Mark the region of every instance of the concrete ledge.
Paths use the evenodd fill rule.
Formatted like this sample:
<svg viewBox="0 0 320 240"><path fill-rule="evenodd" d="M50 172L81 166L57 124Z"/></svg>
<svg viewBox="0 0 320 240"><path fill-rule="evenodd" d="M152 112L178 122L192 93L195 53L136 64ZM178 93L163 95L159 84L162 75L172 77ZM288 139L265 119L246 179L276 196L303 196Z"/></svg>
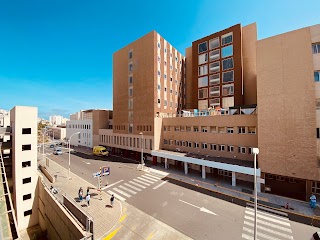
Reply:
<svg viewBox="0 0 320 240"><path fill-rule="evenodd" d="M49 173L45 166L44 166L40 164L39 167L40 170L46 177L50 182L50 183L54 183L55 181L55 177L51 174Z"/></svg>
<svg viewBox="0 0 320 240"><path fill-rule="evenodd" d="M208 195L227 201L241 206L246 207L248 202L250 204L254 203L253 202L248 200L237 197L210 189L200 186L189 183L184 181L180 179L180 180L166 176L163 180L169 180L169 182L173 183L178 185L187 187L189 189L197 191L202 193ZM283 213L288 215L289 220L317 227L320 227L320 217L316 216L309 216L277 208L274 208L270 206L265 205L260 202L257 205L276 211L284 212Z"/></svg>

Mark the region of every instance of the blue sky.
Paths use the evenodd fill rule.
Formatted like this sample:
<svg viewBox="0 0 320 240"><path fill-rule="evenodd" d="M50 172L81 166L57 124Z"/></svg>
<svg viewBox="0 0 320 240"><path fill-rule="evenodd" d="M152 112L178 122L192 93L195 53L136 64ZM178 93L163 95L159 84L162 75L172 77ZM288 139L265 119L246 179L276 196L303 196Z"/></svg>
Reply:
<svg viewBox="0 0 320 240"><path fill-rule="evenodd" d="M238 0L220 1L208 0L202 1L198 0L126 1L89 1L57 0L53 1L15 0L6 1L0 0L0 109L10 109L16 105L24 105L35 106L39 107L39 116L46 118L50 115L58 114L67 117L72 113L82 109L97 108L112 109L112 54L119 49L152 30L158 32L183 54L193 41L238 23L246 25L256 21L258 28L258 39L264 38L299 28L320 23L319 2L314 0L304 1L288 0L278 1Z"/></svg>

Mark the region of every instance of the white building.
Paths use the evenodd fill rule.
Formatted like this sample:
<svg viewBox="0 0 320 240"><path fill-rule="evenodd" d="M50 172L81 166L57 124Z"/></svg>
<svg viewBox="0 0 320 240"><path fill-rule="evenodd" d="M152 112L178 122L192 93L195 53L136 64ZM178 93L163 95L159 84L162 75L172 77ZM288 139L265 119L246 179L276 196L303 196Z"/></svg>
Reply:
<svg viewBox="0 0 320 240"><path fill-rule="evenodd" d="M58 115L53 115L55 116L50 116L49 119L49 123L50 121L51 125L61 125L62 123L63 117Z"/></svg>
<svg viewBox="0 0 320 240"><path fill-rule="evenodd" d="M74 135L71 139L71 145L78 146L90 147L91 149L93 146L93 126L92 128L93 120L91 119L87 119L83 120L75 120L69 121L67 122L66 131L66 138L69 139L71 135L77 132L81 132L80 133L79 135Z"/></svg>
<svg viewBox="0 0 320 240"><path fill-rule="evenodd" d="M7 111L0 109L0 127L5 127L10 126L10 113L11 112Z"/></svg>

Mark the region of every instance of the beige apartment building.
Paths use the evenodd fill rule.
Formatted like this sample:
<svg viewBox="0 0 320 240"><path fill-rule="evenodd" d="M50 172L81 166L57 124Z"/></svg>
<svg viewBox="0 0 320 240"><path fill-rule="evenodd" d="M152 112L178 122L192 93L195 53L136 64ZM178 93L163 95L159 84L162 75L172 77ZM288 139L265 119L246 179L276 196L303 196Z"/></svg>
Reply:
<svg viewBox="0 0 320 240"><path fill-rule="evenodd" d="M164 39L157 33L153 31L118 51L114 55L114 90L114 129L99 129L99 144L112 148L113 153L139 159L143 147L144 156L154 164L162 164L165 168L174 167L186 173L192 172L200 175L204 178L222 179L234 186L253 187L253 148L259 147L258 164L258 190L304 200L308 200L311 193L320 194L319 164L320 114L320 25L308 27L261 40L257 40L257 28L255 23L243 27L239 24L194 41L191 47L186 49L186 59L179 53Z"/></svg>

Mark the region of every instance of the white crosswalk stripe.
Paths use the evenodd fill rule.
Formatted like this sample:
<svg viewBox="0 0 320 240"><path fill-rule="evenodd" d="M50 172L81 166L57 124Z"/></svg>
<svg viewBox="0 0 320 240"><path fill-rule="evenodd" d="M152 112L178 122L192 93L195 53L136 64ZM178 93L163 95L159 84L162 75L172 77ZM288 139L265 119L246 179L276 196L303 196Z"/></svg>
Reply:
<svg viewBox="0 0 320 240"><path fill-rule="evenodd" d="M126 201L126 198L122 197L116 193L110 190L108 190L107 193L109 193L111 196L113 194L115 198L121 201Z"/></svg>
<svg viewBox="0 0 320 240"><path fill-rule="evenodd" d="M156 182L159 180L157 179L155 179L148 176L142 175L144 176L140 176L151 181Z"/></svg>
<svg viewBox="0 0 320 240"><path fill-rule="evenodd" d="M154 182L143 178L141 177L137 177L138 179L148 183L153 184Z"/></svg>
<svg viewBox="0 0 320 240"><path fill-rule="evenodd" d="M284 216L280 216L269 212L261 211L263 210L258 210L257 215L257 236L260 240L264 239L273 240L294 240L289 219ZM254 240L253 234L254 236L254 211L251 207L247 206L245 210L244 222L243 227L242 239L250 240Z"/></svg>
<svg viewBox="0 0 320 240"><path fill-rule="evenodd" d="M126 196L126 197L130 198L132 196L129 194L124 192L117 188L113 188L113 190L121 194L122 195Z"/></svg>
<svg viewBox="0 0 320 240"><path fill-rule="evenodd" d="M129 181L129 183L130 183L141 188L145 189L147 187L145 186L140 184L132 181Z"/></svg>
<svg viewBox="0 0 320 240"><path fill-rule="evenodd" d="M127 183L125 183L123 184L137 191L141 191L142 190L138 188L131 185Z"/></svg>
<svg viewBox="0 0 320 240"><path fill-rule="evenodd" d="M159 180L162 178L160 177L159 177L149 174L145 174L146 176Z"/></svg>
<svg viewBox="0 0 320 240"><path fill-rule="evenodd" d="M138 192L136 192L121 185L118 187L132 194L136 194Z"/></svg>
<svg viewBox="0 0 320 240"><path fill-rule="evenodd" d="M132 180L141 184L143 184L147 186L149 186L151 185L147 183L137 179L134 179Z"/></svg>

